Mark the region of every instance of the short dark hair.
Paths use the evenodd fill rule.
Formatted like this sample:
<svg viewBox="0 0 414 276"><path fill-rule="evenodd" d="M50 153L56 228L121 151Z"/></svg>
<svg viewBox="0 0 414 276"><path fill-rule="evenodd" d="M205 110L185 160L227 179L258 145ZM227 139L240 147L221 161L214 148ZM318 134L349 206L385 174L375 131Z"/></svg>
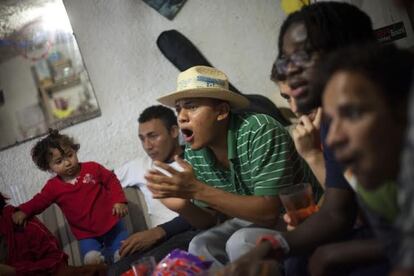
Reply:
<svg viewBox="0 0 414 276"><path fill-rule="evenodd" d="M299 23L303 23L307 31L308 36L306 50L326 53L351 44L360 43L365 43L369 41L375 41L375 36L370 17L364 12L355 6L347 3L339 2L318 2L313 4L305 6L301 9L289 15L282 24L279 35L278 42L279 53L277 58L281 57L283 45L283 38L286 32L291 25ZM274 62L270 78L275 81L283 80L284 76L279 75Z"/></svg>
<svg viewBox="0 0 414 276"><path fill-rule="evenodd" d="M72 148L73 150L78 151L80 147L79 143L75 143L74 139L66 135L61 135L57 129L49 129L49 135L37 142L31 151L32 160L40 170L46 171L49 170L49 163L51 159L52 155L50 151L52 149L58 149L63 155L64 153L63 148L68 147Z"/></svg>
<svg viewBox="0 0 414 276"><path fill-rule="evenodd" d="M348 47L334 52L329 55L315 67L315 79L311 86L311 93L323 93L328 82L337 72L348 72L361 74L380 88L380 91L395 114L400 114L406 110L406 104L412 84L414 68L414 54L407 50L400 49L393 45L382 45L375 43Z"/></svg>
<svg viewBox="0 0 414 276"><path fill-rule="evenodd" d="M149 121L153 119L160 119L164 124L168 131L169 130L174 126L177 126L177 118L173 110L164 106L160 105L155 105L147 108L141 113L138 119L139 124L140 123L144 123Z"/></svg>

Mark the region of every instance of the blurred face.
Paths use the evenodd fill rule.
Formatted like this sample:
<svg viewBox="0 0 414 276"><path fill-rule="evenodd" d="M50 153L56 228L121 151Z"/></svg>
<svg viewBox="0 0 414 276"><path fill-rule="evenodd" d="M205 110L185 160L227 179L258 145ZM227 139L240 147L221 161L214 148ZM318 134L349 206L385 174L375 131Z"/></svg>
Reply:
<svg viewBox="0 0 414 276"><path fill-rule="evenodd" d="M299 117L301 115L302 115L298 110L296 99L292 96L290 87L289 87L285 81L278 81L277 84L279 88L281 96L287 101L291 110L295 115ZM312 110L309 114L307 114L310 119L313 120L316 114L316 110Z"/></svg>
<svg viewBox="0 0 414 276"><path fill-rule="evenodd" d="M227 103L221 102L206 98L194 98L190 99L184 99L176 101L176 109L179 126L186 142L191 145L191 149L195 150L210 146L210 147L218 143L221 126L221 121L227 118L229 114L229 109L227 112L223 111L223 105L228 106Z"/></svg>
<svg viewBox="0 0 414 276"><path fill-rule="evenodd" d="M291 110L294 114L298 115L298 112L296 103L296 99L291 96L291 90L287 83L283 81L278 81L277 84L279 88L281 96L287 101Z"/></svg>
<svg viewBox="0 0 414 276"><path fill-rule="evenodd" d="M63 156L60 151L55 148L50 148L50 152L52 156L49 163L50 170L60 176L64 179L69 179L73 178L77 176L80 170L79 164L76 151L69 147L62 148L64 152Z"/></svg>
<svg viewBox="0 0 414 276"><path fill-rule="evenodd" d="M360 74L347 72L337 72L328 82L323 95L323 107L326 117L331 122L327 138L327 144L334 152L336 159L352 171L361 185L368 189L375 189L385 181L395 178L398 170L398 164L402 133L401 128L395 120L380 89L372 82Z"/></svg>
<svg viewBox="0 0 414 276"><path fill-rule="evenodd" d="M152 120L139 124L139 138L144 149L148 156L154 161L168 162L172 161L175 153L178 146L178 126L173 126L170 131L166 127L162 120L158 119L152 119Z"/></svg>
<svg viewBox="0 0 414 276"><path fill-rule="evenodd" d="M310 52L306 47L308 38L305 26L301 23L295 23L289 27L283 37L282 53L276 62L277 69L280 75L285 76L286 82L290 89L290 95L295 101L295 105L297 110L302 112L306 109L306 105L313 101L313 97L309 92L309 84L311 80L312 69L318 56L318 54L314 52Z"/></svg>

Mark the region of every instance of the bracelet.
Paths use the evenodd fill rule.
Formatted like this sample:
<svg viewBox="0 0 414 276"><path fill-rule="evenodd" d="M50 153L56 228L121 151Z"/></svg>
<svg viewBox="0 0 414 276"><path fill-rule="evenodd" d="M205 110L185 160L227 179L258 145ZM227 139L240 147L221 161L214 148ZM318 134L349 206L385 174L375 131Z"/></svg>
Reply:
<svg viewBox="0 0 414 276"><path fill-rule="evenodd" d="M270 234L262 236L258 239L256 244L258 244L264 241L268 241L271 245L273 250L278 251L282 251L284 255L287 255L289 253L290 249L289 245L285 239L280 234L276 233L277 234Z"/></svg>

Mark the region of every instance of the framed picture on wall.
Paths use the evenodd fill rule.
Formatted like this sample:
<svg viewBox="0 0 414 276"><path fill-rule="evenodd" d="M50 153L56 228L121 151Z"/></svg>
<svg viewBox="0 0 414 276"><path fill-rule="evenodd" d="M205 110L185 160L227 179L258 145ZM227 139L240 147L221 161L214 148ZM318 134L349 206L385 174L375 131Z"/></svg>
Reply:
<svg viewBox="0 0 414 276"><path fill-rule="evenodd" d="M101 112L87 71L62 0L44 0L40 1L10 1L10 4L0 2L0 35L0 81L2 93L0 95L0 150L20 143L47 133L48 128L62 129L87 120L100 116ZM16 11L10 14L9 10Z"/></svg>
<svg viewBox="0 0 414 276"><path fill-rule="evenodd" d="M174 18L186 1L187 0L142 0L157 11L162 15L170 20Z"/></svg>

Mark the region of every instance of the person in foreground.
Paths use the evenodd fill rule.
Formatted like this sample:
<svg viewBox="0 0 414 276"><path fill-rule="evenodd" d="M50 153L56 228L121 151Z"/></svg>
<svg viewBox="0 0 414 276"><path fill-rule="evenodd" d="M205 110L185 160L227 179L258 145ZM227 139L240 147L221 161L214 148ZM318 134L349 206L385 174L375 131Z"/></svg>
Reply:
<svg viewBox="0 0 414 276"><path fill-rule="evenodd" d="M368 227L356 227L355 223L358 207L354 191L344 177L344 169L335 159L332 152L325 143L329 122L323 120L321 126L321 137L326 171L324 200L319 211L311 216L292 231L271 237L268 236L269 241L264 240L260 243L249 253L238 262L236 266L245 261L277 255L285 260L285 269L286 275L325 275L333 272L333 267L347 267L347 273L357 273L362 270L367 276L372 268L372 274L376 275L379 268L385 276L390 268L384 263L385 257L380 241L376 240ZM324 55L348 45L375 41L371 20L366 14L354 6L346 3L332 2L320 2L305 7L297 12L290 14L283 24L279 36L279 54L274 66L277 71L277 79L285 81L289 85L292 95L295 99L299 112L306 113L319 107L321 102L320 98L321 94L309 89L312 84L314 66L324 59ZM369 265L357 265L360 260L368 260ZM349 241L345 243L336 243L345 240Z"/></svg>
<svg viewBox="0 0 414 276"><path fill-rule="evenodd" d="M27 219L25 227L17 227L13 224L12 215L16 210L16 208L6 203L6 197L0 193L0 275L8 276L9 275L56 275L58 271L67 266L67 261L68 257L60 248L57 240L41 222L36 218Z"/></svg>
<svg viewBox="0 0 414 276"><path fill-rule="evenodd" d="M121 260L109 267L108 275L118 275L125 271L129 270L131 263L145 256L153 256L157 262L159 261L174 249L179 248L184 250L188 250L188 245L191 240L198 232L183 218L167 208L157 199L153 199L151 193L148 189L144 176L147 170L151 168L154 161L159 161L167 163L171 166L179 169L178 164L174 160L174 155L183 156L183 149L179 143L179 131L176 117L173 111L165 106L155 105L147 108L139 115L138 122L138 136L142 146L147 155L144 159L138 158L128 162L114 171L123 187L137 187L143 192L149 215L150 223L150 229L131 234L127 239L123 241L120 250Z"/></svg>
<svg viewBox="0 0 414 276"><path fill-rule="evenodd" d="M315 82L315 89L323 92L323 104L326 118L331 122L327 137L327 144L334 152L336 159L349 169L353 178L352 184L358 196L359 202L366 214L378 237L382 241L391 262L394 266L404 268L402 260L406 257L400 254L400 248L407 246L402 244L399 229L394 227L395 223L400 211L397 201L397 193L403 194L404 190L398 191L404 187L399 187L396 182L400 168L403 143L407 127L407 106L411 86L413 81L414 55L407 50L399 50L395 45L381 46L376 44L363 47L345 49L329 57L317 70L318 76ZM349 58L343 60L344 55Z"/></svg>
<svg viewBox="0 0 414 276"><path fill-rule="evenodd" d="M162 103L176 108L179 126L186 142L185 161L176 156L176 160L184 170L178 171L161 162L154 162L156 166L168 172L168 176L157 170L150 170L146 177L149 182L148 186L156 198L164 198L163 203L180 214L195 227L202 229L212 228L196 236L191 242L189 248L190 253L201 256L214 262L214 267L220 267L229 261L237 259L244 246L243 240L256 239L256 232L248 227L258 225L275 229L282 209L278 194L280 188L289 186L295 183L308 182L312 183L315 193L319 192L319 185L310 170L298 155L287 131L274 119L264 114L245 114L237 115L232 113L232 108L242 108L248 105L247 98L228 90L228 80L225 74L214 68L202 66L195 66L177 76L178 91L158 99Z"/></svg>

